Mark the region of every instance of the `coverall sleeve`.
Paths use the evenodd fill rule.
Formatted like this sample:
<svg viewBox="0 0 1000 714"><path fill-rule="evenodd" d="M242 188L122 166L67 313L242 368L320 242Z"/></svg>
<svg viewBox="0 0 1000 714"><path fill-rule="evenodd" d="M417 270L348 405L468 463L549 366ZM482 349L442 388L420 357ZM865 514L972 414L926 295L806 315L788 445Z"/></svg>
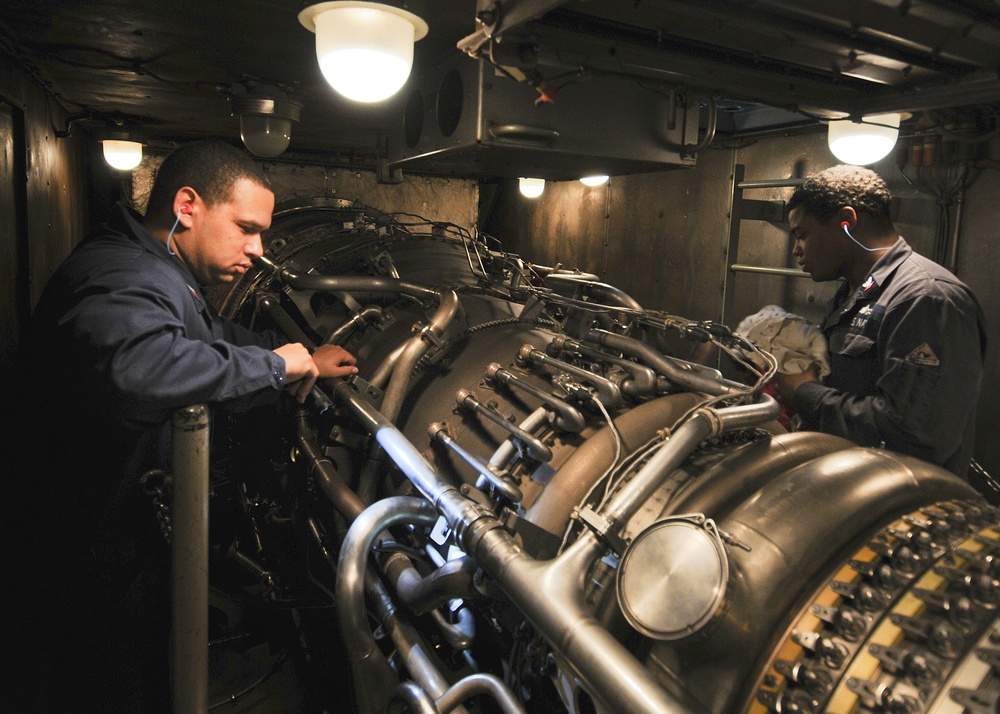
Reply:
<svg viewBox="0 0 1000 714"><path fill-rule="evenodd" d="M259 343L239 345L225 339L234 335L215 313L169 282L152 281L139 285L107 286L89 291L62 318L63 325L76 333L73 342L90 351L90 361L105 378L122 410L125 421L140 424L160 421L173 410L186 405L230 400L263 390L280 390L285 384L285 365L281 357Z"/></svg>
<svg viewBox="0 0 1000 714"><path fill-rule="evenodd" d="M946 296L922 295L888 309L880 331L878 346L881 371L874 396L860 397L813 382L801 385L795 394L795 408L807 427L847 438L863 446L878 446L884 443L887 448L912 454L929 461L940 463L957 450L962 441L969 416L976 401L982 376L982 350L980 321L974 302L953 300Z"/></svg>

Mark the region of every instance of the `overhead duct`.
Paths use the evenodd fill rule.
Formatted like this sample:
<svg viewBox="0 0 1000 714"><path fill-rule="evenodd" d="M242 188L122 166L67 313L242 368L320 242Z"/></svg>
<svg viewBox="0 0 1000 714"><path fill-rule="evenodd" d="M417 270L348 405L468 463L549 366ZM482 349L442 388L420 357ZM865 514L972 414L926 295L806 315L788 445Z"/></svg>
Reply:
<svg viewBox="0 0 1000 714"><path fill-rule="evenodd" d="M406 96L399 155L389 162L393 168L448 174L511 177L529 176L553 180L576 180L582 176L615 175L691 167L695 165L694 151L681 149L698 145L701 108L697 100L687 105L674 93L630 79L608 74L573 77L560 89L533 87L530 81L516 81L510 74L521 77L516 69L497 69L485 60L461 57L424 72Z"/></svg>

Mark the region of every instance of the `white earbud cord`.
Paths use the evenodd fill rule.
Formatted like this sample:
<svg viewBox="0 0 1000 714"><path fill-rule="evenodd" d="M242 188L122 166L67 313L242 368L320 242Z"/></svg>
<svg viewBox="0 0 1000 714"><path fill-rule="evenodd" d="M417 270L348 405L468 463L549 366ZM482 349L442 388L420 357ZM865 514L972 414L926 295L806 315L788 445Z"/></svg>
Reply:
<svg viewBox="0 0 1000 714"><path fill-rule="evenodd" d="M886 249L884 248L869 248L865 246L861 243L853 236L849 230L848 226L845 222L842 227L847 236L857 245L862 249L868 252L876 252L881 251Z"/></svg>
<svg viewBox="0 0 1000 714"><path fill-rule="evenodd" d="M181 213L180 208L177 213L177 217L174 224L169 233L167 238L166 245L169 254L176 256L177 254L171 248L171 239L179 224Z"/></svg>

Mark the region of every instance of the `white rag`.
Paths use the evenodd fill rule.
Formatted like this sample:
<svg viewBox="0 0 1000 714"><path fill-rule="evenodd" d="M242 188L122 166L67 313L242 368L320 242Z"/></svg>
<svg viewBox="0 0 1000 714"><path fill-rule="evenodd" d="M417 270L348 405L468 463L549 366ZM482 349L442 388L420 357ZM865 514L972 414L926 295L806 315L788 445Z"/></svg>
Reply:
<svg viewBox="0 0 1000 714"><path fill-rule="evenodd" d="M740 321L735 333L753 342L763 350L772 354L778 362L778 371L787 374L798 374L806 371L815 362L819 367L819 379L824 379L830 372L826 339L819 327L802 317L791 313L776 305L769 305Z"/></svg>

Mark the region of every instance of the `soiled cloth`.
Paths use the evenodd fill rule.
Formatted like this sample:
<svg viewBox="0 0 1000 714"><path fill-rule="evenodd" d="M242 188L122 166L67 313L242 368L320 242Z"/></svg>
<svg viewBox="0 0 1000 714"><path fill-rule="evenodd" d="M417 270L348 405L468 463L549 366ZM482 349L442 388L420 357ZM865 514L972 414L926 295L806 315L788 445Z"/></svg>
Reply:
<svg viewBox="0 0 1000 714"><path fill-rule="evenodd" d="M737 334L754 342L763 350L772 354L778 362L778 371L787 374L798 374L806 371L814 362L819 368L819 377L822 381L830 372L826 338L818 326L799 316L791 313L776 305L769 305L743 319L736 328Z"/></svg>

